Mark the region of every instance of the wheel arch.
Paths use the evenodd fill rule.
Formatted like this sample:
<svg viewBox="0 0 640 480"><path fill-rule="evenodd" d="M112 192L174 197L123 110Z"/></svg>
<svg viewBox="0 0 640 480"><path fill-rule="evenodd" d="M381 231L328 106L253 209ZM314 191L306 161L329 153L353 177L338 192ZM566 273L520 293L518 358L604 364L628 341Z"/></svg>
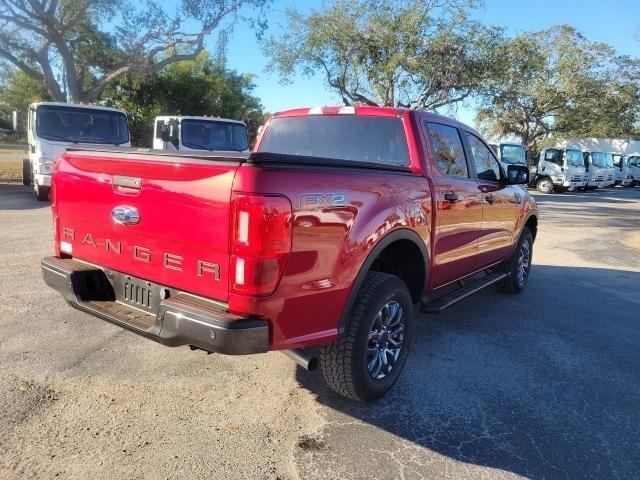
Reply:
<svg viewBox="0 0 640 480"><path fill-rule="evenodd" d="M419 301L427 284L429 273L429 257L425 243L417 233L410 229L402 228L393 231L381 238L371 249L352 283L351 289L342 312L338 329L339 334L343 333L344 327L364 279L369 271L380 271L393 274L403 279L409 288L414 304ZM391 258L406 247L415 249L406 257L413 260L418 253L421 258L420 262L408 262L404 265L412 263L415 267L399 273L387 270L386 259Z"/></svg>

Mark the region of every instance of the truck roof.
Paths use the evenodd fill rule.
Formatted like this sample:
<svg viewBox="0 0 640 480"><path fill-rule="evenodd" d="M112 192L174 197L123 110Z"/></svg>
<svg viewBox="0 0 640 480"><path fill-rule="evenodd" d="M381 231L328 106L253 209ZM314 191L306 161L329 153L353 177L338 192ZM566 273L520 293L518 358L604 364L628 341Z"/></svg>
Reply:
<svg viewBox="0 0 640 480"><path fill-rule="evenodd" d="M394 117L401 117L405 111L414 112L418 111L424 114L433 120L455 125L471 131L481 136L481 134L468 125L451 118L424 110L391 107L369 106L348 106L340 105L338 106L321 106L297 108L281 111L273 114L272 118L277 118L301 116L314 115L336 115L347 114L367 116Z"/></svg>
<svg viewBox="0 0 640 480"><path fill-rule="evenodd" d="M59 106L71 108L89 108L99 110L112 111L122 113L126 113L123 111L115 108L97 105L91 104L74 104L63 102L35 102L29 105L32 108L36 108L39 106Z"/></svg>
<svg viewBox="0 0 640 480"><path fill-rule="evenodd" d="M177 115L165 115L161 116L156 116L155 119L158 120L165 120L169 119L178 118L181 120L195 120L216 121L220 121L245 125L245 122L239 120L220 117L206 116L199 116Z"/></svg>

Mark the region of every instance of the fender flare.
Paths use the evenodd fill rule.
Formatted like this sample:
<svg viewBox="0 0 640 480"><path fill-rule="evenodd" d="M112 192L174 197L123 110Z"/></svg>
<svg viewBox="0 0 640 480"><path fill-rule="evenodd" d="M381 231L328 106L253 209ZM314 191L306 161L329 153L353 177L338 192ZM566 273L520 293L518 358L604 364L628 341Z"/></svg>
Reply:
<svg viewBox="0 0 640 480"><path fill-rule="evenodd" d="M394 242L400 240L408 240L415 244L421 252L423 259L425 271L425 281L422 290L422 292L428 283L429 277L429 256L424 242L420 236L412 230L405 228L401 228L392 231L380 239L369 252L366 258L352 283L351 289L341 315L338 327L338 334L340 335L344 332L344 328L350 312L363 282L371 267L382 251L388 246Z"/></svg>

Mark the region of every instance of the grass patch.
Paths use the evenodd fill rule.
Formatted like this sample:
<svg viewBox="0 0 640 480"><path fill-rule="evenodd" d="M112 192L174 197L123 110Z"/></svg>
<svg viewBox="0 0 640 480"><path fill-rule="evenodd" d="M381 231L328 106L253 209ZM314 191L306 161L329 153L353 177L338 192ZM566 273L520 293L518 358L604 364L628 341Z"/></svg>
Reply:
<svg viewBox="0 0 640 480"><path fill-rule="evenodd" d="M22 160L5 160L0 157L0 181L22 182Z"/></svg>

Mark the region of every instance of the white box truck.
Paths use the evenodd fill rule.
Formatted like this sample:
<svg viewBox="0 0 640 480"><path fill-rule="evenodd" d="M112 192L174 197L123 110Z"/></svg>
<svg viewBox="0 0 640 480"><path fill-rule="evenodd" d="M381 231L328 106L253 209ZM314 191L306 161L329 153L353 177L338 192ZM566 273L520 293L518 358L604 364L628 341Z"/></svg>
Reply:
<svg viewBox="0 0 640 480"><path fill-rule="evenodd" d="M23 159L23 185L33 185L38 201L48 201L51 185L51 175L54 164L67 147L78 144L93 145L130 146L130 137L126 113L116 109L94 105L72 104L57 102L40 102L29 105L27 123L28 147L28 158Z"/></svg>
<svg viewBox="0 0 640 480"><path fill-rule="evenodd" d="M226 152L249 152L249 140L247 127L244 122L225 118L200 116L159 116L155 118L154 127L153 149L180 151L196 151L200 150Z"/></svg>

